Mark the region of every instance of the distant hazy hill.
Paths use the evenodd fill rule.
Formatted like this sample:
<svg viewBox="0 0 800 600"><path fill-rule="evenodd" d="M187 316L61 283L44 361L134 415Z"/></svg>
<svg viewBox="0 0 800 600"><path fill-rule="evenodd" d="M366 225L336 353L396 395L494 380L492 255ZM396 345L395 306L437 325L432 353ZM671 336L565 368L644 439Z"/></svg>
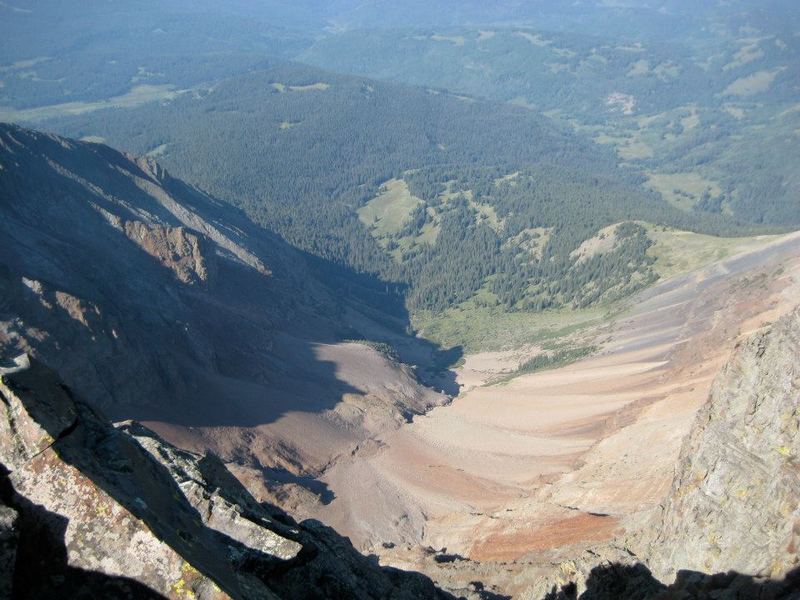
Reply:
<svg viewBox="0 0 800 600"><path fill-rule="evenodd" d="M539 19L530 26L485 23L451 27L439 25L400 29L360 28L319 38L299 59L335 71L419 85L442 87L455 92L515 103L543 113L617 153L620 163L647 171L645 186L684 210L731 214L748 221L778 224L800 224L797 131L800 124L797 84L800 74L800 43L795 33L800 23L800 10L790 5L696 7L661 11L625 9L588 10L585 3L573 8L583 18L558 24ZM671 32L667 39L658 30Z"/></svg>

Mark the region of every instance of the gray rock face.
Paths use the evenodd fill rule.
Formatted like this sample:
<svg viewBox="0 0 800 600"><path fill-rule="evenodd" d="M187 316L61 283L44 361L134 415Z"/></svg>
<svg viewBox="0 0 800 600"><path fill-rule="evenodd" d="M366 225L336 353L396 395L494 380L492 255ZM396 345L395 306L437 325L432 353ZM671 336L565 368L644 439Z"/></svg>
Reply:
<svg viewBox="0 0 800 600"><path fill-rule="evenodd" d="M277 508L256 503L217 457L196 455L173 447L136 422L127 422L114 429L100 414L70 392L48 368L33 360L29 366L4 370L0 375L0 487L0 597L37 598L73 597L266 598L442 598L446 595L421 575L384 569L356 552L347 540L313 521L298 525Z"/></svg>
<svg viewBox="0 0 800 600"><path fill-rule="evenodd" d="M129 435L160 464L165 468L177 484L187 501L195 509L206 526L227 536L246 547L285 560L296 558L302 547L298 542L288 539L269 529L271 521L259 516L264 510L246 493L242 493L240 486L217 457L210 455L202 456L180 450L167 444L151 431L134 421L120 425L119 429Z"/></svg>
<svg viewBox="0 0 800 600"><path fill-rule="evenodd" d="M689 437L684 443L675 480L659 523L655 527L659 534L649 551L651 566L658 577L669 580L680 568L708 572L733 571L756 576L780 578L800 565L800 309L766 329L753 335L740 346L715 381L709 401L701 410Z"/></svg>

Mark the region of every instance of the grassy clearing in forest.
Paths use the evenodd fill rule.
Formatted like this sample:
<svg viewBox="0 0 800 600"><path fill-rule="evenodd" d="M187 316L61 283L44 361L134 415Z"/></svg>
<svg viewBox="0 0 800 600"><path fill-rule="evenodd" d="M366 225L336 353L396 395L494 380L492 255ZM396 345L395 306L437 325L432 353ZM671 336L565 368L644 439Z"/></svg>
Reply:
<svg viewBox="0 0 800 600"><path fill-rule="evenodd" d="M561 339L608 320L609 307L595 307L575 310L563 309L538 312L511 312L499 307L478 306L475 301L467 301L440 314L422 313L412 317L413 326L426 338L444 347L462 346L465 353L471 353L519 348L525 345Z"/></svg>
<svg viewBox="0 0 800 600"><path fill-rule="evenodd" d="M411 194L405 181L393 178L382 185L380 193L357 211L361 222L368 227L375 237L382 238L401 232L412 211L423 201Z"/></svg>
<svg viewBox="0 0 800 600"><path fill-rule="evenodd" d="M325 91L331 87L330 84L323 82L318 82L306 85L289 85L278 82L271 84L273 88L280 93L293 92Z"/></svg>
<svg viewBox="0 0 800 600"><path fill-rule="evenodd" d="M727 86L722 95L725 96L738 96L742 97L751 96L765 92L770 88L773 82L779 73L786 69L786 67L779 67L771 70L763 70L738 79Z"/></svg>
<svg viewBox="0 0 800 600"><path fill-rule="evenodd" d="M702 198L704 193L708 192L712 198L720 195L723 191L717 182L705 178L698 173L694 172L666 174L649 172L647 185L652 189L660 193L663 198L675 206L684 210L691 210Z"/></svg>
<svg viewBox="0 0 800 600"><path fill-rule="evenodd" d="M650 224L642 224L648 229L648 236L655 242L648 250L648 254L656 259L653 266L661 279L690 271L745 251L755 249L776 239L781 236L772 235L732 238L718 237L654 226Z"/></svg>
<svg viewBox="0 0 800 600"><path fill-rule="evenodd" d="M137 85L125 94L107 99L93 102L71 102L26 109L18 109L8 106L0 106L0 121L15 122L34 122L61 117L79 115L107 108L133 108L150 102L172 100L186 90L176 90L175 86L170 84L161 85Z"/></svg>

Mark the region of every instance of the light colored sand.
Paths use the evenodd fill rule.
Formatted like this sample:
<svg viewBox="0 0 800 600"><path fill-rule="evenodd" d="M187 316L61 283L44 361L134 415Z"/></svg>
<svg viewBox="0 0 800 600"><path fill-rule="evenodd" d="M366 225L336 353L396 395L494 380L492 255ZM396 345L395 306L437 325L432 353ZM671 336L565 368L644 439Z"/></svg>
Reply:
<svg viewBox="0 0 800 600"><path fill-rule="evenodd" d="M457 369L457 381L463 392L485 384L498 376L515 371L528 357L541 351L539 347L529 346L519 350L505 351L481 352L466 356L463 365Z"/></svg>

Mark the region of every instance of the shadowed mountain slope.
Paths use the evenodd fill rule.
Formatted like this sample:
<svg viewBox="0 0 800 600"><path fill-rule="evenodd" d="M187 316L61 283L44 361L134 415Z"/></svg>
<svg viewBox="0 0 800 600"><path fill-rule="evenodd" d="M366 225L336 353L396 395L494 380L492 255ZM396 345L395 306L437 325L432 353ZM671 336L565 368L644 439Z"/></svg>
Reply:
<svg viewBox="0 0 800 600"><path fill-rule="evenodd" d="M0 126L0 287L0 351L6 358L26 351L53 367L73 389L117 420L133 418L146 421L186 447L215 448L225 456L298 473L312 473L376 432L395 427L447 398L419 385L411 368L363 343L339 343L342 338L392 339L413 358L424 361L436 358L434 347L404 335L403 315L383 286L327 268L319 259L310 259L243 217L240 212L178 181L151 160L124 155L102 145L74 141L6 125Z"/></svg>

